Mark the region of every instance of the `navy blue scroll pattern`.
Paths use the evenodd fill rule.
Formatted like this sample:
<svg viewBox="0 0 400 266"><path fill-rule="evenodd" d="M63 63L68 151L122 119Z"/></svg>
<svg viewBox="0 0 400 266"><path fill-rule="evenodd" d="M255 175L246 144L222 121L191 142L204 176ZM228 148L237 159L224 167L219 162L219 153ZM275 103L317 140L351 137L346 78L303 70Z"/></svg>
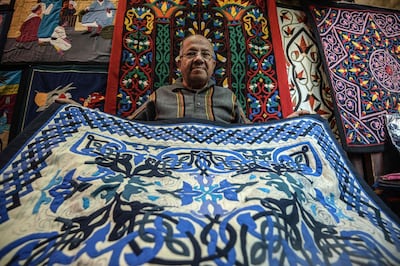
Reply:
<svg viewBox="0 0 400 266"><path fill-rule="evenodd" d="M254 126L238 126L224 127L191 123L163 125L146 125L128 121L84 108L66 107L58 112L30 141L2 172L2 196L0 232L22 227L15 237L7 235L8 242L0 245L1 264L20 265L66 264L95 262L113 265L142 265L147 263L158 265L235 265L284 264L323 265L367 262L382 265L399 264L399 228L364 192L352 174L320 120L313 118L305 118ZM24 211L34 220L44 221L51 226L31 229L13 216L13 211L26 207ZM34 203L28 205L26 199Z"/></svg>

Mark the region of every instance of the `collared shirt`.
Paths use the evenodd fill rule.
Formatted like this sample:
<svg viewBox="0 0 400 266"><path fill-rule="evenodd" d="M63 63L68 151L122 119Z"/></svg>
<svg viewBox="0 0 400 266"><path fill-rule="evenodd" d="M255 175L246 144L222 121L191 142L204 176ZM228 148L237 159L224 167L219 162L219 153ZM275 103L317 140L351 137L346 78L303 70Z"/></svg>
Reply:
<svg viewBox="0 0 400 266"><path fill-rule="evenodd" d="M209 81L206 87L200 90L191 90L184 87L180 78L174 84L161 87L153 92L149 97L148 101L135 111L129 118L133 120L143 120L147 121L162 120L167 120L177 118L191 118L207 120L228 123L249 123L243 111L238 102L235 94L229 89L215 85L214 81Z"/></svg>

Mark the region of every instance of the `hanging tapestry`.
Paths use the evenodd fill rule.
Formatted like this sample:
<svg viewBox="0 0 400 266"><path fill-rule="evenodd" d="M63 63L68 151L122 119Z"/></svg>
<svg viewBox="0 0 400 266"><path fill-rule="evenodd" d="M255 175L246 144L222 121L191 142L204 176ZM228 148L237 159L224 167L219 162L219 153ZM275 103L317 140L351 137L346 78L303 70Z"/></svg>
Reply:
<svg viewBox="0 0 400 266"><path fill-rule="evenodd" d="M286 76L284 65L284 60L277 60L274 48L274 39L271 33L271 28L275 27L269 20L269 11L277 13L273 1L264 2L254 0L237 2L227 1L157 1L151 2L141 0L137 1L119 1L109 73L106 102L106 111L125 118L145 102L151 92L162 86L173 82L181 75L176 68L176 59L179 54L180 43L184 37L195 33L203 35L213 42L216 55L217 63L214 75L217 85L223 86L233 90L250 120L256 122L278 119L283 117L292 111L288 89L280 87L280 82L285 79L278 80L278 75ZM280 62L283 67L283 71L277 71ZM275 8L268 8L267 3Z"/></svg>
<svg viewBox="0 0 400 266"><path fill-rule="evenodd" d="M105 94L107 79L107 66L38 66L31 69L26 85L22 90L25 94L24 100L20 105L22 110L20 116L20 124L16 130L21 131L41 112L47 108L58 98L63 98L70 99L84 106L101 110L104 110Z"/></svg>
<svg viewBox="0 0 400 266"><path fill-rule="evenodd" d="M4 150L8 143L10 134L10 130L13 120L14 110L16 102L22 70L14 70L6 71L0 70L0 152Z"/></svg>
<svg viewBox="0 0 400 266"><path fill-rule="evenodd" d="M323 66L323 60L318 50L318 44L309 24L305 12L299 8L278 6L278 14L281 38L287 64L288 80L292 104L295 111L300 110L306 110L320 115L328 121L333 131L337 134L336 124L334 116L332 99L330 87Z"/></svg>
<svg viewBox="0 0 400 266"><path fill-rule="evenodd" d="M321 49L324 54L324 59L329 76L332 89L339 133L344 147L347 151L356 152L378 152L383 150L385 139L385 114L400 112L400 10L392 10L353 5L336 5L330 6L314 4L309 6L310 16L316 29Z"/></svg>
<svg viewBox="0 0 400 266"><path fill-rule="evenodd" d="M114 29L114 21L116 13L116 7L118 3L116 0L85 0L81 1L71 0L43 0L39 1L27 0L16 0L11 25L9 29L2 59L2 63L8 64L13 63L25 63L36 62L40 63L59 62L108 63L110 58L112 38L112 33Z"/></svg>
<svg viewBox="0 0 400 266"><path fill-rule="evenodd" d="M306 116L250 125L221 125L205 121L174 120L174 121L138 123L80 106L56 106L52 105L13 143L16 147L7 150L0 168L0 235L0 265L271 265L400 265L400 221L353 170L343 151L333 136L326 121L318 116Z"/></svg>

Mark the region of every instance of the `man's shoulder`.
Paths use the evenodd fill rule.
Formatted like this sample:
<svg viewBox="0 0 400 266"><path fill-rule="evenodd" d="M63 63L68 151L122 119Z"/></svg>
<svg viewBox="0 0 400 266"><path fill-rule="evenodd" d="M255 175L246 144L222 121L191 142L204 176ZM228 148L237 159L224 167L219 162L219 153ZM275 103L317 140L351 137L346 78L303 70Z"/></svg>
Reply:
<svg viewBox="0 0 400 266"><path fill-rule="evenodd" d="M174 82L170 84L166 84L161 86L154 91L158 92L170 92L174 89L179 88L184 88L184 87L181 81L179 79Z"/></svg>
<svg viewBox="0 0 400 266"><path fill-rule="evenodd" d="M170 92L174 89L176 88L180 88L179 84L177 84L173 83L173 84L164 85L156 89L155 92L159 93L162 92Z"/></svg>
<svg viewBox="0 0 400 266"><path fill-rule="evenodd" d="M234 94L234 93L231 89L227 87L219 86L215 85L214 88L215 91L218 92L225 94Z"/></svg>
<svg viewBox="0 0 400 266"><path fill-rule="evenodd" d="M220 90L226 90L231 91L229 88L217 85L214 85L214 88Z"/></svg>

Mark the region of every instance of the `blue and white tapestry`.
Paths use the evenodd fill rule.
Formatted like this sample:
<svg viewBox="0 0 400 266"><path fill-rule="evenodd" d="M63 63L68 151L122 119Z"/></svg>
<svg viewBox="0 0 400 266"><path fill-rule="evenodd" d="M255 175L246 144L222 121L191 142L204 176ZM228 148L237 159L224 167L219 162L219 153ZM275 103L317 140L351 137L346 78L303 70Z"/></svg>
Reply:
<svg viewBox="0 0 400 266"><path fill-rule="evenodd" d="M356 176L346 157L331 132L325 120L316 115L250 125L223 125L200 121L176 121L144 123L130 121L88 108L66 105L62 106L52 105L37 118L0 156L0 265L263 265L400 265L400 221L373 193L363 180Z"/></svg>

